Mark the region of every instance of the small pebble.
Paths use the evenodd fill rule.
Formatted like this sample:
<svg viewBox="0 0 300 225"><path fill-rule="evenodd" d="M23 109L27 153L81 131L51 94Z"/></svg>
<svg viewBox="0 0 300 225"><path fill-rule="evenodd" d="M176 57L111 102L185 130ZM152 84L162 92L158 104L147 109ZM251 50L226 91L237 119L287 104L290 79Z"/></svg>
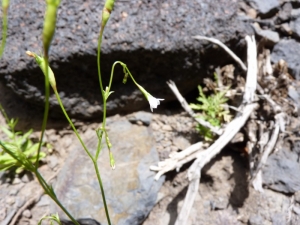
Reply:
<svg viewBox="0 0 300 225"><path fill-rule="evenodd" d="M30 180L30 175L27 173L25 173L23 177L21 179L23 183L28 183Z"/></svg>
<svg viewBox="0 0 300 225"><path fill-rule="evenodd" d="M10 205L13 205L15 202L15 198L11 196L8 196L6 199L6 203Z"/></svg>
<svg viewBox="0 0 300 225"><path fill-rule="evenodd" d="M32 215L31 214L30 210L27 209L23 211L22 215L27 218L31 218Z"/></svg>
<svg viewBox="0 0 300 225"><path fill-rule="evenodd" d="M159 130L160 128L160 127L157 123L153 123L151 126L153 130Z"/></svg>
<svg viewBox="0 0 300 225"><path fill-rule="evenodd" d="M15 177L12 183L14 184L18 184L22 182L20 178L16 177L16 179Z"/></svg>
<svg viewBox="0 0 300 225"><path fill-rule="evenodd" d="M164 131L172 131L173 130L171 126L166 124L167 125L163 125L162 128Z"/></svg>
<svg viewBox="0 0 300 225"><path fill-rule="evenodd" d="M0 209L0 221L3 221L6 217L6 208L4 207Z"/></svg>
<svg viewBox="0 0 300 225"><path fill-rule="evenodd" d="M18 192L18 190L14 188L9 191L9 195L15 196Z"/></svg>

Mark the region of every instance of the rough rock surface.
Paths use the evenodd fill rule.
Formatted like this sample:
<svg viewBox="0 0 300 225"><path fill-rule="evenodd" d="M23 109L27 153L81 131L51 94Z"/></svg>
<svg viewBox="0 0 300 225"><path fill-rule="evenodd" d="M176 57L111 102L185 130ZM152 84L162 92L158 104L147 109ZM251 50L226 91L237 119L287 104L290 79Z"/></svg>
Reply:
<svg viewBox="0 0 300 225"><path fill-rule="evenodd" d="M281 149L276 152L269 157L266 165L263 171L263 177L264 183L267 187L276 191L285 193L289 194L293 194L298 191L300 191L300 182L298 176L300 170L299 155L299 150L300 143L299 145L299 141L294 151L287 149Z"/></svg>
<svg viewBox="0 0 300 225"><path fill-rule="evenodd" d="M102 53L102 72L105 86L107 86L111 67L114 61L119 60L127 64L130 70L140 84L156 97L163 98L167 100L174 99L173 95L166 87L165 82L170 79L175 80L183 94L192 90L208 72L210 63L221 64L232 59L219 48L206 42L195 41L191 37L195 35L203 35L217 38L226 44L232 49L242 54L245 49L244 36L253 32L246 22L237 19L238 1L224 0L195 0L186 2L181 0L153 1L139 0L141 1L117 1L113 12L104 34ZM59 9L56 34L51 46L51 65L56 75L58 89L66 109L74 116L82 118L96 118L102 110L102 104L97 77L96 52L101 10L103 6L103 1L90 0L85 2L75 1L62 1ZM9 29L6 49L3 57L0 62L0 78L5 80L6 84L18 94L30 102L42 105L43 101L43 75L35 63L25 53L26 49L39 53L41 49L41 32L43 21L44 1L34 1L29 4L24 0L11 1L9 20ZM131 112L143 108L148 104L144 97L130 81L125 86L122 82L123 74L121 69L117 67L112 90L117 92L112 94L107 105L109 113ZM51 100L51 106L61 115L56 101L53 94Z"/></svg>
<svg viewBox="0 0 300 225"><path fill-rule="evenodd" d="M280 59L282 59L286 61L288 65L288 67L292 75L298 80L300 80L300 63L299 59L300 53L300 43L294 40L288 40L282 39L279 43L275 45L271 55L271 59L273 63L277 63Z"/></svg>
<svg viewBox="0 0 300 225"><path fill-rule="evenodd" d="M100 154L98 165L99 165L107 201L108 206L112 223L118 225L138 225L143 221L153 207L156 201L158 191L163 183L163 178L158 181L153 180L155 173L149 170L149 166L158 162L158 155L154 146L153 137L149 128L137 125L133 125L125 118L118 121L107 123L109 138L113 146L115 160L116 162L116 169L112 170L109 165L108 149L103 148ZM103 203L100 193L100 189L92 163L82 148L76 148L66 161L58 177L57 183L54 188L58 197L68 210L77 218L94 218L102 224L107 224ZM95 149L97 146L97 140L94 130L88 129L83 137L88 137L87 143L88 149ZM53 211L60 210L56 206Z"/></svg>
<svg viewBox="0 0 300 225"><path fill-rule="evenodd" d="M261 16L266 16L273 12L274 14L274 11L278 11L279 9L280 4L280 0L263 0L265 1L257 0L245 0L245 2L248 2L253 8L257 10L260 15L261 13Z"/></svg>

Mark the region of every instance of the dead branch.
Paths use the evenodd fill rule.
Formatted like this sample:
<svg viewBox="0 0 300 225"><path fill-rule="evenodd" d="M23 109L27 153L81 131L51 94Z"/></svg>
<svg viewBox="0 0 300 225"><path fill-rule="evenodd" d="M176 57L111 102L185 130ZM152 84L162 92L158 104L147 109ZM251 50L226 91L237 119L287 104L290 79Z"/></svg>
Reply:
<svg viewBox="0 0 300 225"><path fill-rule="evenodd" d="M246 36L245 39L247 43L247 55L248 67L246 84L244 96L244 102L249 103L253 102L254 100L256 88L257 80L257 74L258 70L257 63L257 53L255 37L253 36Z"/></svg>
<svg viewBox="0 0 300 225"><path fill-rule="evenodd" d="M239 64L244 71L247 71L247 68L240 58L225 45L220 41L218 39L206 37L204 36L196 35L198 36L193 36L192 38L200 40L206 40L218 45L224 49L235 61ZM256 46L255 47L256 49Z"/></svg>
<svg viewBox="0 0 300 225"><path fill-rule="evenodd" d="M262 183L262 169L266 163L269 155L270 155L276 144L278 138L281 125L282 121L283 120L284 120L285 115L284 113L280 113L275 116L276 121L274 130L273 131L272 135L264 150L263 154L259 163L257 167L257 171L255 175L253 176L253 180L252 182L254 189L258 191L263 192Z"/></svg>
<svg viewBox="0 0 300 225"><path fill-rule="evenodd" d="M214 133L218 135L221 135L223 131L220 128L212 126L208 121L205 121L197 117L193 110L190 107L186 101L180 93L175 83L171 80L167 82L168 85L175 95L183 108L193 119L201 125L209 129Z"/></svg>
<svg viewBox="0 0 300 225"><path fill-rule="evenodd" d="M167 172L174 170L174 169L179 170L184 164L193 160L197 157L197 153L201 150L208 146L202 142L198 142L198 143L192 145L180 152L177 152L170 154L169 158L164 161L158 163L158 166L151 166L150 169L157 172L156 177L155 175L155 180L158 180L161 176Z"/></svg>
<svg viewBox="0 0 300 225"><path fill-rule="evenodd" d="M246 36L246 41L248 42L248 58L251 57L248 61L248 67L251 68L247 73L246 86L244 96L244 103L249 103L244 107L240 105L240 110L244 112L238 115L234 120L227 125L224 132L222 136L216 141L206 150L202 152L198 153L197 158L191 166L188 171L188 178L190 182L184 203L179 215L176 221L175 225L184 225L186 224L195 199L196 194L198 191L201 175L201 169L220 152L237 133L246 122L250 116L253 111L257 108L258 104L250 104L254 99L254 95L256 90L257 76L257 68L256 51L250 50L254 45L256 50L256 45L254 37L252 39L248 36ZM228 49L224 44L217 40L213 39L213 42L219 44L221 43L224 49ZM212 39L204 37L196 36L201 38L200 39L210 40ZM237 61L243 62L238 58ZM227 52L231 52L230 50L226 50Z"/></svg>
<svg viewBox="0 0 300 225"><path fill-rule="evenodd" d="M207 150L198 153L197 158L191 166L188 171L188 178L190 182L186 197L184 201L184 204L176 221L175 225L181 225L186 224L188 217L190 211L194 202L195 197L198 190L201 174L201 169L217 155L228 143L244 125L248 119L250 115L256 108L259 105L255 103L247 105L242 109L242 113L239 115L232 121L227 125L225 130L222 136L220 136L218 140L213 143Z"/></svg>

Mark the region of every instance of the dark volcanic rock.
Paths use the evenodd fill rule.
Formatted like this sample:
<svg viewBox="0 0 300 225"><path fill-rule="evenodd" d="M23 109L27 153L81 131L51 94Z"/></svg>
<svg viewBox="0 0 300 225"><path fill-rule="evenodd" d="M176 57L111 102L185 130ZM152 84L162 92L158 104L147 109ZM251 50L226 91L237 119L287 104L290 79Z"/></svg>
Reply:
<svg viewBox="0 0 300 225"><path fill-rule="evenodd" d="M166 86L165 82L170 79L175 81L184 95L198 85L202 76L206 75L210 64L221 64L231 60L227 54L219 48L206 42L194 41L190 36L197 35L203 35L217 38L234 50L238 52L243 49L245 44L242 37L253 32L246 23L237 19L238 1L223 0L161 1L141 1L117 1L114 10L105 30L102 51L102 71L104 86L108 84L111 67L114 61L119 60L127 64L130 70L140 84L153 95L168 100L174 99L173 95ZM83 118L96 118L102 110L102 100L99 89L99 83L97 78L96 53L101 12L103 1L90 0L84 1L75 0L73 1L62 1L59 9L56 34L52 44L50 56L51 64L57 79L58 89L62 97L64 105L71 115ZM0 62L0 76L16 93L32 103L43 105L43 75L32 59L25 55L26 50L41 52L41 32L43 24L44 1L34 1L29 4L27 0L16 0L11 2L9 14L9 29L6 49L3 57ZM148 103L130 80L126 85L122 84L123 73L121 68L117 67L112 88L115 92L110 96L107 108L109 114L134 111L146 107ZM51 106L55 112L61 112L53 94L51 100Z"/></svg>
<svg viewBox="0 0 300 225"><path fill-rule="evenodd" d="M300 17L295 20L290 22L290 26L294 36L299 39L300 37Z"/></svg>
<svg viewBox="0 0 300 225"><path fill-rule="evenodd" d="M259 15L263 16L265 17L270 15L270 14L275 12L278 11L278 10L280 6L280 0L245 0L247 2L254 8L258 11Z"/></svg>
<svg viewBox="0 0 300 225"><path fill-rule="evenodd" d="M300 43L294 40L281 40L280 42L275 45L271 55L271 59L273 63L277 63L280 59L282 59L286 61L288 65L289 71L297 80L300 80L300 60L299 62L300 54Z"/></svg>
<svg viewBox="0 0 300 225"><path fill-rule="evenodd" d="M285 193L292 194L300 190L300 185L299 176L300 170L299 155L295 150L299 151L299 147L293 151L286 149L281 149L275 153L271 155L268 159L265 167L263 170L263 181L265 185L271 189L281 192Z"/></svg>

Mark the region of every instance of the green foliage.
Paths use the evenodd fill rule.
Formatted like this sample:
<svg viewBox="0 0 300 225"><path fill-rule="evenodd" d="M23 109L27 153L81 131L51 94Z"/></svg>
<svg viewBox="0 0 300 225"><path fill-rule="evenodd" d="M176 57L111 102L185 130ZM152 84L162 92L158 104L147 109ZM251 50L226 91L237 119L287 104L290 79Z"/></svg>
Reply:
<svg viewBox="0 0 300 225"><path fill-rule="evenodd" d="M61 225L61 222L59 217L57 213L49 216L44 216L43 219L42 217L38 223L38 225L41 225L43 220L50 220L50 225L58 224Z"/></svg>
<svg viewBox="0 0 300 225"><path fill-rule="evenodd" d="M7 137L5 141L0 140L0 171L11 169L12 167L16 168L16 173L20 173L25 169L31 171L35 170L33 165L37 159L37 152L39 143L34 143L30 140L30 136L33 132L32 129L25 133L15 131L15 127L18 121L17 119L9 119L5 113L1 105L0 104L0 109L5 117L8 125L8 128L4 126L0 126L0 129L4 132ZM43 158L47 155L41 151L39 159Z"/></svg>
<svg viewBox="0 0 300 225"><path fill-rule="evenodd" d="M203 89L199 84L198 88L199 92L199 96L196 100L200 102L200 104L189 104L192 109L201 111L201 113L198 117L208 122L212 125L219 128L224 121L228 121L230 117L229 111L224 108L224 104L229 100L225 97L227 90L221 91L215 91L215 93L209 96L207 96L203 93ZM198 125L197 129L206 139L211 140L213 137L213 135L208 128Z"/></svg>

